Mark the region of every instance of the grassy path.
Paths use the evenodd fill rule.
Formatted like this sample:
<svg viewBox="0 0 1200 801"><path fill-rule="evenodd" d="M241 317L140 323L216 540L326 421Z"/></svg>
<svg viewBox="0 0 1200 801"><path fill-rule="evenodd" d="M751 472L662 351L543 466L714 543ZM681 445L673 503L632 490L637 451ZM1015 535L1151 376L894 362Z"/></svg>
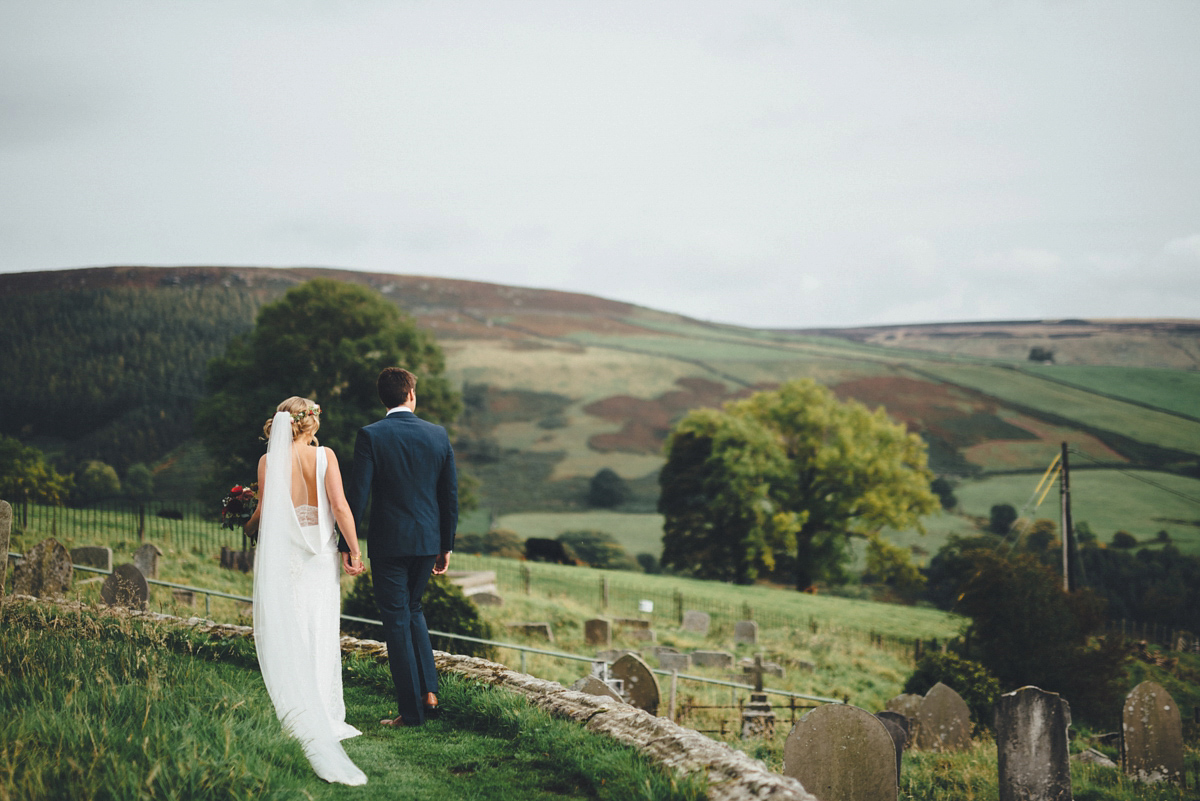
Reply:
<svg viewBox="0 0 1200 801"><path fill-rule="evenodd" d="M441 696L443 716L416 730L389 730L377 723L393 706L387 666L360 659L346 660L347 719L365 733L346 742L347 753L368 773L369 785L357 788L326 784L314 775L298 743L283 734L256 669L252 643L240 638L217 640L193 632L91 611L65 613L57 607L9 601L0 611L0 708L10 711L0 718L0 801L51 799L328 799L351 798L426 799L684 799L704 797L700 782L678 782L633 749L531 707L522 697L453 676L446 677Z"/></svg>

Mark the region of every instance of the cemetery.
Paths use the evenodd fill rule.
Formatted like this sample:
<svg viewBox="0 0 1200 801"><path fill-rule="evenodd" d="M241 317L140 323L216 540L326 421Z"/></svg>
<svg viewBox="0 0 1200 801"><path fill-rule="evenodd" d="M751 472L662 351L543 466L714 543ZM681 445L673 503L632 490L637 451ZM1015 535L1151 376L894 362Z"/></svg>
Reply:
<svg viewBox="0 0 1200 801"><path fill-rule="evenodd" d="M777 798L857 799L894 798L931 769L931 760L966 760L976 763L972 780L994 788L998 799L1070 799L1073 778L1110 776L1128 792L1120 798L1172 798L1170 787L1189 793L1197 783L1195 746L1186 746L1182 728L1188 713L1159 682L1144 681L1127 693L1118 733L1073 730L1069 700L1032 686L1008 692L997 700L992 721L974 720L962 696L942 682L921 694L873 695L835 680L839 660L864 662L868 655L900 668L914 656L879 647L876 640L796 627L782 643L776 631L749 620L715 626L705 613L685 609L680 622L601 616L571 620L563 617L564 603L518 595L503 599L503 606L481 605L480 610L503 619L504 638L545 648L595 654L591 666L560 662L548 670L552 658L531 652L527 670L556 680L536 679L508 670L501 684L556 712L588 722L588 727L646 748L652 735L642 728L651 719L702 751L723 742L731 746L713 765L749 752L766 764L723 768L752 783L765 781ZM150 543L65 547L49 537L33 545L10 569L9 594L61 603L89 597L92 603L152 616L168 609L192 621L196 598L190 590L154 588L152 575L176 578L172 549ZM595 711L578 712L580 700L564 701L563 687L606 705L606 715L625 707L645 713L647 719L618 715L602 725ZM493 578L465 571L455 578L486 596L500 590ZM478 660L445 654L438 663L477 677L484 665ZM687 682L682 673L735 685L725 690ZM343 647L376 654L381 644L360 641ZM809 693L809 700L779 696L784 687ZM647 642L642 633L658 628L662 643ZM981 755L992 773L983 778L978 762ZM500 665L485 670L494 682ZM715 774L711 764L704 771L710 784ZM663 764L682 764L677 753ZM0 524L10 511L0 504ZM550 613L535 621L537 608ZM821 688L834 690L823 702Z"/></svg>

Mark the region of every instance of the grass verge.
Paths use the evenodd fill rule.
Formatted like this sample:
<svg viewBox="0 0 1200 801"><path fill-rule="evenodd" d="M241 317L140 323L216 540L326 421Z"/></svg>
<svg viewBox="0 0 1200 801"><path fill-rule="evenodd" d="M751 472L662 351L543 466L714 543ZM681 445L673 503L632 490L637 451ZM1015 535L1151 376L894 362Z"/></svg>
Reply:
<svg viewBox="0 0 1200 801"><path fill-rule="evenodd" d="M119 798L255 799L379 797L398 798L512 799L590 798L702 799L703 784L668 775L633 749L532 708L519 696L448 675L442 689L443 716L422 729L391 731L376 723L394 705L386 666L363 660L349 660L345 671L348 720L365 734L346 742L347 752L370 776L365 789L326 784L313 774L297 742L284 735L256 670L252 642L240 639L214 640L197 633L90 610L71 613L38 604L10 602L0 610L0 705L10 711L0 723L0 799L96 799Z"/></svg>

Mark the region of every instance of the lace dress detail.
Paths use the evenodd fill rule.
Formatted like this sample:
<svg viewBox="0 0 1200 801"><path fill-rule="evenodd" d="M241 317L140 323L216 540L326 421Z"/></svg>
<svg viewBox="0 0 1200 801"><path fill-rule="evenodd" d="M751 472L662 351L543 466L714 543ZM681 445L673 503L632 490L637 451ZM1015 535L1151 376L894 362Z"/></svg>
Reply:
<svg viewBox="0 0 1200 801"><path fill-rule="evenodd" d="M303 527L319 525L320 520L318 507L309 505L295 506L295 510L299 525Z"/></svg>

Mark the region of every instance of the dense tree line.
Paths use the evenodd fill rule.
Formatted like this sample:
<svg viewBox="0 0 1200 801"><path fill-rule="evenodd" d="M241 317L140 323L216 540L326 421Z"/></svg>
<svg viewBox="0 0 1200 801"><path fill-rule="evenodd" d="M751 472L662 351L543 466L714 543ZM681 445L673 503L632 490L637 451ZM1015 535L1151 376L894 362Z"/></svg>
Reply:
<svg viewBox="0 0 1200 801"><path fill-rule="evenodd" d="M29 441L50 443L62 470L73 471L82 462L93 458L114 466L122 475L133 463L156 461L191 435L193 410L203 394L206 363L221 353L231 338L251 327L259 300L242 290L210 284L202 287L121 288L47 292L0 297L0 398L0 432Z"/></svg>

